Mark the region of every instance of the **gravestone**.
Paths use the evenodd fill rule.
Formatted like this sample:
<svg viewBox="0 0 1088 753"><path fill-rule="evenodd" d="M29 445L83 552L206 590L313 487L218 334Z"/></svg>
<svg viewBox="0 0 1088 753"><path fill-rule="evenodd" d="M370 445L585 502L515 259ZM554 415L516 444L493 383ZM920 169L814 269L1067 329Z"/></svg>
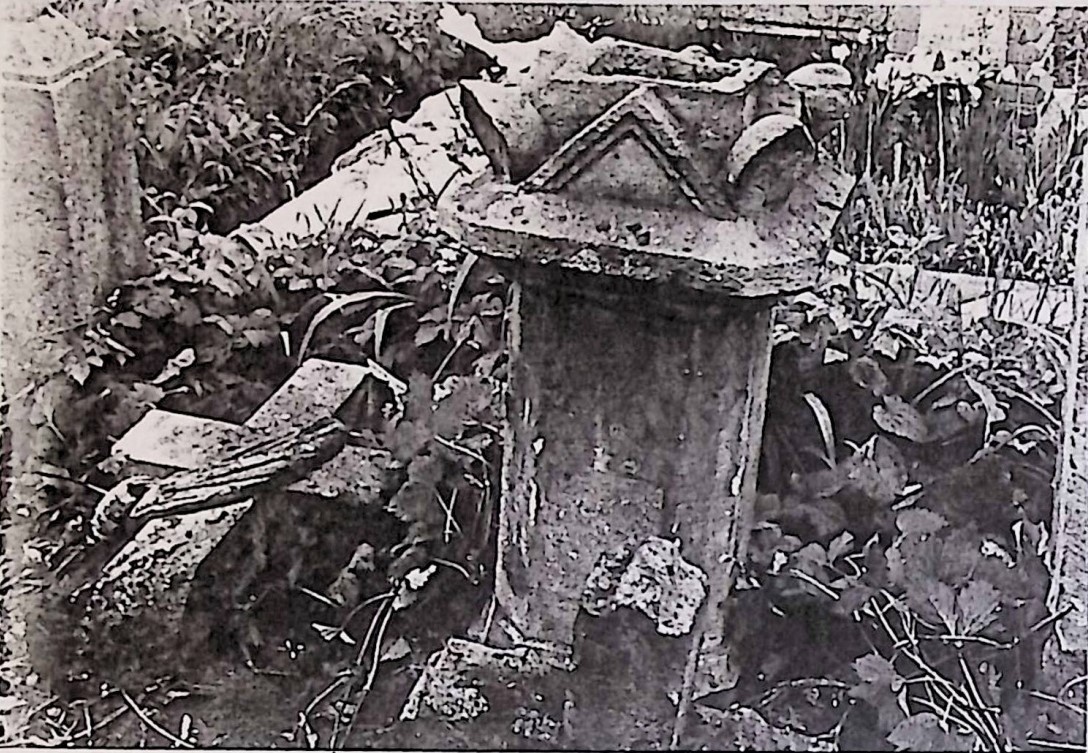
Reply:
<svg viewBox="0 0 1088 753"><path fill-rule="evenodd" d="M514 282L507 324L511 368L507 394L494 618L485 619L484 642L549 651L557 668L575 659L576 624L583 610L626 603L656 620L657 637L631 634L671 676L644 679L667 707L669 693L704 695L731 685L723 616L737 563L743 559L755 488L771 348L771 307L780 297L813 286L822 267L823 247L854 182L816 154L806 120L835 119L846 72L825 63L783 76L772 64L749 60L717 62L698 47L676 52L608 39L592 43L565 32L532 68L503 83L467 82L461 100L493 170L451 191L438 208L444 225L458 240L496 262ZM662 636L680 636L682 663L657 660Z"/></svg>
<svg viewBox="0 0 1088 753"><path fill-rule="evenodd" d="M123 57L102 40L94 39L60 17L43 12L47 2L20 0L0 4L0 127L4 142L0 151L0 390L9 406L5 420L10 433L10 486L5 493L2 549L5 569L21 585L6 587L0 595L0 630L5 637L7 659L0 665L0 683L23 705L2 721L13 729L24 728L18 716L38 706L54 681L63 682L64 667L52 629L58 613L51 590L40 587L47 579L35 541L35 528L49 502L33 477L62 441L39 417L70 397L71 381L61 373L60 359L71 333L101 305L106 294L127 274L140 271L145 262L134 152L135 137L127 111Z"/></svg>
<svg viewBox="0 0 1088 753"><path fill-rule="evenodd" d="M147 660L154 670L160 668L157 657L169 657L182 641L185 629L183 617L198 567L253 507L252 498L220 507L148 520L106 565L98 579L72 597L85 602L84 622L102 641L125 646L133 635L140 637L131 661ZM202 468L236 451L238 447L311 422L315 417L332 416L374 372L370 367L310 358L242 425L158 410L150 411L122 437L114 447L112 462L123 466L125 474L164 474L174 470ZM355 504L366 504L376 500L393 462L387 452L375 447L348 445L337 455L286 490L337 500L349 499Z"/></svg>

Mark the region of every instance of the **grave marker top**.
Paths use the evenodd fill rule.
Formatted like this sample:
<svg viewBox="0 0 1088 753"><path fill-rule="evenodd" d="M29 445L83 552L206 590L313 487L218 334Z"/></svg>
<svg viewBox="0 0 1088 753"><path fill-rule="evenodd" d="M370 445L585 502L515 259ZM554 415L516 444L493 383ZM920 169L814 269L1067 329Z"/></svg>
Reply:
<svg viewBox="0 0 1088 753"><path fill-rule="evenodd" d="M469 82L461 87L466 115L494 170L463 187L439 207L451 230L493 257L647 281L676 282L688 288L751 297L781 294L811 286L820 268L824 243L846 199L853 181L828 163L817 160L811 125L819 133L842 115L840 99L850 76L836 64L807 65L784 78L772 63L750 60L717 61L697 46L675 51L610 39L593 42L566 33L537 57L532 75L520 70L505 83Z"/></svg>

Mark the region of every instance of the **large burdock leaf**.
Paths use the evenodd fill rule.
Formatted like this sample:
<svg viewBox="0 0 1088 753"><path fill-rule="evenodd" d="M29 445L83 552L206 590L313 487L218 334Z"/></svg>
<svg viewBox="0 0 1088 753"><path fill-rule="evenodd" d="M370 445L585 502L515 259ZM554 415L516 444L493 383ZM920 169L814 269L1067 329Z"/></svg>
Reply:
<svg viewBox="0 0 1088 753"><path fill-rule="evenodd" d="M887 432L907 439L914 442L926 442L929 433L923 416L918 410L897 395L885 395L883 405L873 406L873 421L882 429Z"/></svg>

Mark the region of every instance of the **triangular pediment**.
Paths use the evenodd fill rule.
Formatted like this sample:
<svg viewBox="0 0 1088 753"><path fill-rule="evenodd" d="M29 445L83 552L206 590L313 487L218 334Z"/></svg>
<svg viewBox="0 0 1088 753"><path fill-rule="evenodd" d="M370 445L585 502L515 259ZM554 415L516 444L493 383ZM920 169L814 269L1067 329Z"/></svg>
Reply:
<svg viewBox="0 0 1088 753"><path fill-rule="evenodd" d="M649 87L641 87L621 99L569 140L525 181L524 187L531 191L562 192L574 181L582 184L607 181L618 170L629 170L634 174L646 170L645 159L651 160L658 170L648 172L666 175L675 188L667 191L661 198L668 202L678 192L700 211L719 218L729 213L719 191L702 172L685 140L683 126L666 105ZM633 160L628 166L621 163L625 155ZM647 195L651 186L643 186L642 194ZM632 148L636 143L642 149Z"/></svg>
<svg viewBox="0 0 1088 753"><path fill-rule="evenodd" d="M659 159L635 132L622 132L608 150L600 154L593 165L573 175L562 188L562 192L586 200L602 198L639 203L640 198L647 203L683 206L691 202L680 189L674 176L669 174L661 165Z"/></svg>

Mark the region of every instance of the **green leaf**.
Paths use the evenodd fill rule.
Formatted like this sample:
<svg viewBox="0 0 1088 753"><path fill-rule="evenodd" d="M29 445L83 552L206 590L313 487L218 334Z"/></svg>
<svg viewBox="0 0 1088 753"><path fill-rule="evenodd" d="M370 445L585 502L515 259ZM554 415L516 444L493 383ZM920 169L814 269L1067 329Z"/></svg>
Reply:
<svg viewBox="0 0 1088 753"><path fill-rule="evenodd" d="M948 731L942 727L940 720L934 713L923 713L906 718L894 728L887 738L897 751L971 751L974 746L974 736L965 736Z"/></svg>
<svg viewBox="0 0 1088 753"><path fill-rule="evenodd" d="M853 662L853 668L860 681L848 690L848 695L865 702L877 710L881 730L891 730L904 716L896 697L904 685L904 680L895 669L891 661L876 652L862 656Z"/></svg>
<svg viewBox="0 0 1088 753"><path fill-rule="evenodd" d="M848 367L848 371L856 384L874 395L879 397L886 394L889 386L889 382L876 360L869 356L862 356L851 361Z"/></svg>
<svg viewBox="0 0 1088 753"><path fill-rule="evenodd" d="M940 581L932 581L927 583L927 589L925 594L926 600L951 634L958 634L956 594L952 587Z"/></svg>
<svg viewBox="0 0 1088 753"><path fill-rule="evenodd" d="M853 534L848 531L844 531L838 536L828 545L827 556L828 562L833 562L837 559L851 550L854 539Z"/></svg>
<svg viewBox="0 0 1088 753"><path fill-rule="evenodd" d="M997 613L1001 604L1001 594L995 587L985 580L977 579L969 583L960 590L956 598L956 607L960 620L959 630L961 635L974 635L988 626L997 619Z"/></svg>
<svg viewBox="0 0 1088 753"><path fill-rule="evenodd" d="M884 395L884 405L877 405L873 407L872 416L875 423L886 432L902 437L914 442L925 442L928 437L928 430L924 418L919 411L897 395Z"/></svg>
<svg viewBox="0 0 1088 753"><path fill-rule="evenodd" d="M413 305L412 302L408 301L381 308L376 312L374 320L374 360L380 362L381 360L381 350L389 317L393 311Z"/></svg>
<svg viewBox="0 0 1088 753"><path fill-rule="evenodd" d="M923 508L915 508L901 511L896 519L896 525L902 533L908 536L924 536L935 533L948 525L948 521L942 516L930 510Z"/></svg>
<svg viewBox="0 0 1088 753"><path fill-rule="evenodd" d="M85 361L81 360L68 364L65 369L69 376L82 386L90 376L91 366Z"/></svg>
<svg viewBox="0 0 1088 753"><path fill-rule="evenodd" d="M1007 416L1005 409L999 402L993 391L988 387L966 373L963 378L974 393L978 396L986 412L986 432L988 436L991 432L994 424L1003 421Z"/></svg>
<svg viewBox="0 0 1088 753"><path fill-rule="evenodd" d="M138 329L142 327L142 319L138 314L132 311L127 311L114 316L114 322L121 326L131 329Z"/></svg>
<svg viewBox="0 0 1088 753"><path fill-rule="evenodd" d="M448 326L452 330L455 306L460 292L468 278L478 258L476 255L470 252L466 256L459 268L452 286L446 313Z"/></svg>
<svg viewBox="0 0 1088 753"><path fill-rule="evenodd" d="M833 468L836 464L836 458L833 426L830 414L823 402L814 393L806 392L803 397L815 416L824 445L825 458L828 465Z"/></svg>

